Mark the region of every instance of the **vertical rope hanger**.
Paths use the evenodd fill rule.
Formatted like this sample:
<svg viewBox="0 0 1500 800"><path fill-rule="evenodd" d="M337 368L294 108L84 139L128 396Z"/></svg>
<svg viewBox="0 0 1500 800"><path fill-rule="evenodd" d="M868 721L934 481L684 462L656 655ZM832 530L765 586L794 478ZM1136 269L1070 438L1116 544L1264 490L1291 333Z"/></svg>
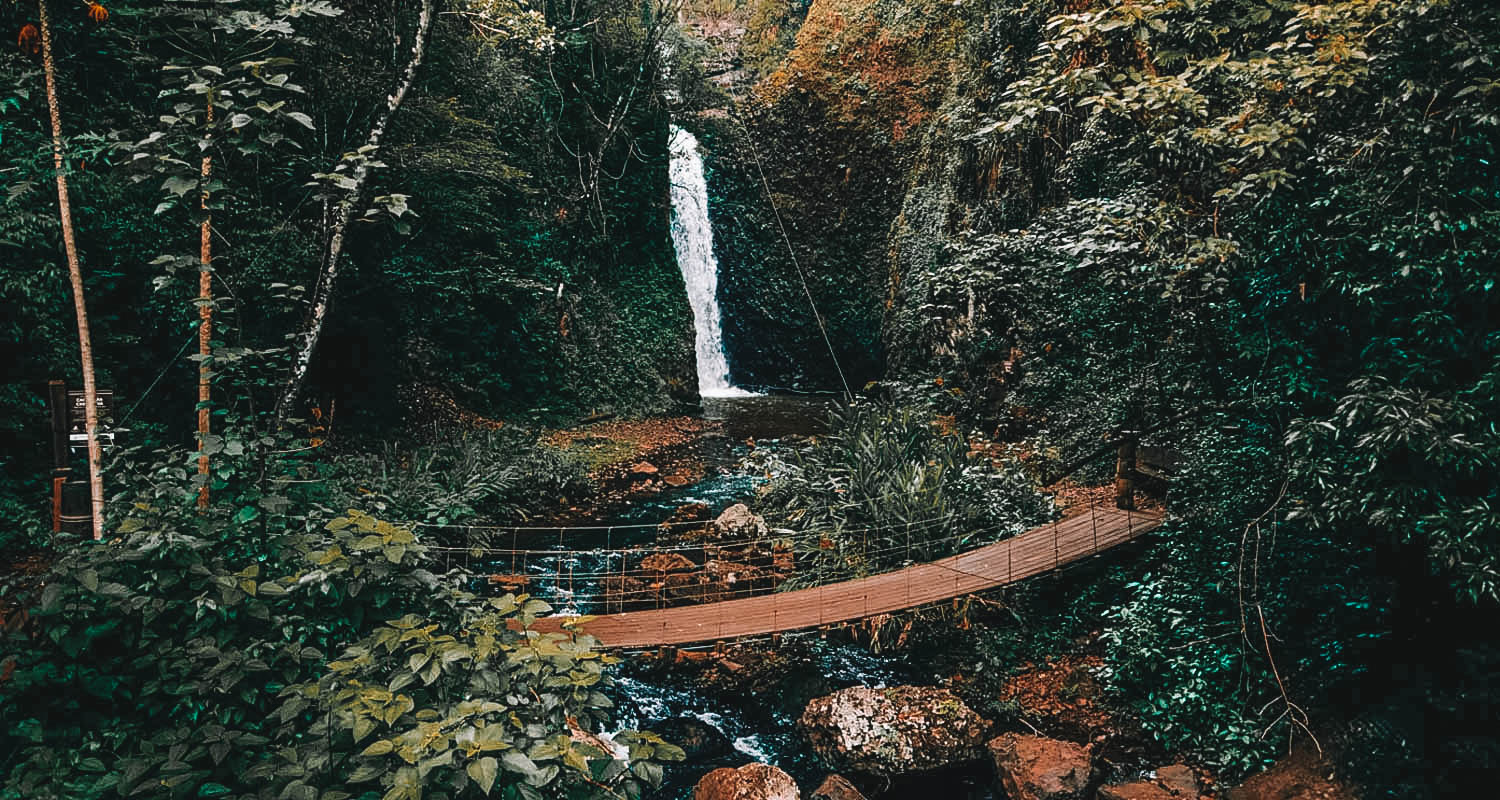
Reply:
<svg viewBox="0 0 1500 800"><path fill-rule="evenodd" d="M731 92L730 97L733 116L745 133L745 139L751 150L757 173L783 242L796 271L820 333L840 381L846 402L853 402L853 396L846 377L833 347L822 316L817 307L803 269L793 247L764 171L761 158L753 136L740 111L738 101Z"/></svg>

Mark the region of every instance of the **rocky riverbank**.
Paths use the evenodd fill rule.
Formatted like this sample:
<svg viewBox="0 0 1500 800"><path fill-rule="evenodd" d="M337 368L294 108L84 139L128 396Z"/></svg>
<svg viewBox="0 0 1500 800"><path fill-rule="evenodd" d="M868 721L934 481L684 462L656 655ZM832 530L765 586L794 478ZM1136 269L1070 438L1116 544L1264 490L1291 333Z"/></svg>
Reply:
<svg viewBox="0 0 1500 800"><path fill-rule="evenodd" d="M1100 758L1096 741L1078 742L1031 733L1001 732L946 688L899 686L886 688L852 687L810 701L796 724L829 774L809 796L815 800L858 800L909 795L890 791L897 782L954 769L990 770L993 787L1009 800L1280 800L1353 800L1353 790L1330 779L1327 764L1310 753L1299 751L1263 773L1221 792L1213 774L1181 762L1122 770ZM772 764L752 763L735 768L723 767L706 774L693 789L692 800L799 800L803 796L791 776Z"/></svg>
<svg viewBox="0 0 1500 800"><path fill-rule="evenodd" d="M739 647L718 656L681 652L642 660L637 667L645 681L698 697L701 709L649 721L652 727L687 748L689 782L670 785L659 797L699 800L899 800L919 796L986 800L1354 800L1354 789L1329 778L1331 767L1314 752L1297 751L1268 770L1232 785L1191 759L1191 754L1166 752L1146 739L1137 726L1111 709L1093 676L1101 664L1089 656L1070 656L1020 669L1002 683L994 704L967 700L981 682L973 675L952 675L941 686L899 682L920 675L910 655L874 657L857 645L818 639L796 642L777 651ZM1015 710L989 717L976 710L981 706ZM866 682L847 686L850 675Z"/></svg>

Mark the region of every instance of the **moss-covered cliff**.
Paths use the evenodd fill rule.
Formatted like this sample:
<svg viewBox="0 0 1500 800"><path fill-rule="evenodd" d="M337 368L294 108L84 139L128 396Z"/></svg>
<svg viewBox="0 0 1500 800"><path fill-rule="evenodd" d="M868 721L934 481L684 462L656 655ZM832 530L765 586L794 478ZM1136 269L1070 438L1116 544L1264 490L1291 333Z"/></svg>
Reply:
<svg viewBox="0 0 1500 800"><path fill-rule="evenodd" d="M829 389L841 388L802 283L804 276L838 359L854 388L885 372L882 318L890 299L886 266L890 223L897 214L921 136L951 81L964 15L948 2L898 3L885 0L815 0L805 8L755 2L738 8L737 82L717 95L697 98L694 110L708 112L693 123L704 130L721 268L726 344L736 380L747 384ZM703 24L698 28L720 30L735 26ZM781 216L779 226L768 196Z"/></svg>

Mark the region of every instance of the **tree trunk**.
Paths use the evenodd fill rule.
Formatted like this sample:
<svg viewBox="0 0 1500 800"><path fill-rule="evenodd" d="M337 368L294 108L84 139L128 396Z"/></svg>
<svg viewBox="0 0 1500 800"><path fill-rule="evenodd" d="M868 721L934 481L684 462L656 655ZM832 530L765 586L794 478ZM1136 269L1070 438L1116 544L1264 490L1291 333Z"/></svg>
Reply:
<svg viewBox="0 0 1500 800"><path fill-rule="evenodd" d="M50 19L46 0L38 0L39 23L46 91L52 135L53 160L59 201L59 218L73 296L78 333L85 402L85 414L91 500L92 534L95 541L103 538L103 513L102 454L98 438L97 397L85 293L72 218L64 160L62 130L56 87L54 59L50 33Z"/></svg>
<svg viewBox="0 0 1500 800"><path fill-rule="evenodd" d="M200 208L203 218L200 224L200 266L198 298L199 334L199 366L197 416L198 436L198 472L202 481L196 503L201 510L209 506L209 484L210 460L206 450L206 440L211 431L211 417L210 410L212 369L210 364L213 308L211 265L211 216L208 207L209 194L206 187L211 174L212 158L206 148L201 163L201 178L205 187L200 195ZM210 131L206 136L210 136L213 117L213 96L211 92L206 95L206 110L205 125Z"/></svg>
<svg viewBox="0 0 1500 800"><path fill-rule="evenodd" d="M352 177L354 184L334 210L327 246L306 321L293 357L290 374L277 403L275 415L277 428L283 425L304 385L324 323L339 270L339 263L348 226L360 202L370 170L367 162L361 162L355 167ZM415 38L410 58L394 90L387 98L385 106L373 123L365 143L371 155L375 152L390 122L413 83L417 71L422 61L433 15L434 0L422 0Z"/></svg>

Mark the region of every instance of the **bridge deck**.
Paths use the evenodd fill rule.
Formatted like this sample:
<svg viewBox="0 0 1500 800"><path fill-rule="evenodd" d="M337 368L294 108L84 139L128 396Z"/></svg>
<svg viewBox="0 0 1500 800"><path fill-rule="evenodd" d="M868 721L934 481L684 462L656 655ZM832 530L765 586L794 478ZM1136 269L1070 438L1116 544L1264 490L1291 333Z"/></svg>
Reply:
<svg viewBox="0 0 1500 800"><path fill-rule="evenodd" d="M580 629L596 637L604 648L627 649L718 641L807 629L918 607L1022 580L1057 568L1140 536L1160 524L1160 516L1153 512L1092 509L1025 532L1017 536L944 559L870 577L806 589L700 605L602 615L583 624ZM566 616L539 618L533 628L542 632L558 631Z"/></svg>

